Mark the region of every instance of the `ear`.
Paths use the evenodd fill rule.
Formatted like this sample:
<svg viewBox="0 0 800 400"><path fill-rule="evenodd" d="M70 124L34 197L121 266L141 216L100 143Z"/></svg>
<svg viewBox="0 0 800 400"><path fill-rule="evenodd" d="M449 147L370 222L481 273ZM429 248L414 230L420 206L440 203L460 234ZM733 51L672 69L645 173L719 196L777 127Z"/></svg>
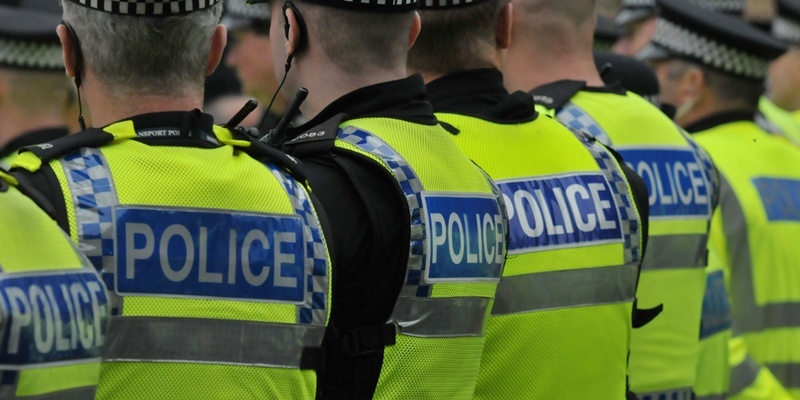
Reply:
<svg viewBox="0 0 800 400"><path fill-rule="evenodd" d="M706 85L706 80L702 70L696 67L688 69L681 79L680 83L682 90L682 94L687 97L697 99L703 92L703 90Z"/></svg>
<svg viewBox="0 0 800 400"><path fill-rule="evenodd" d="M212 36L212 43L209 55L208 63L206 71L206 76L211 75L218 66L221 61L225 47L227 43L227 29L222 25L217 25L217 26Z"/></svg>
<svg viewBox="0 0 800 400"><path fill-rule="evenodd" d="M511 43L513 20L513 6L509 1L502 9L498 17L496 35L496 43L498 48L503 50L508 49Z"/></svg>
<svg viewBox="0 0 800 400"><path fill-rule="evenodd" d="M286 8L285 13L285 17L289 24L289 28L288 37L285 44L286 51L286 55L288 56L293 54L299 45L302 32L294 10L290 8Z"/></svg>
<svg viewBox="0 0 800 400"><path fill-rule="evenodd" d="M419 35L421 30L421 18L418 12L414 11L414 19L412 23L409 35L409 42L408 47L409 49L413 46Z"/></svg>
<svg viewBox="0 0 800 400"><path fill-rule="evenodd" d="M56 31L62 46L62 54L67 76L71 78L75 78L76 63L75 45L69 32L67 27L61 23L57 28Z"/></svg>

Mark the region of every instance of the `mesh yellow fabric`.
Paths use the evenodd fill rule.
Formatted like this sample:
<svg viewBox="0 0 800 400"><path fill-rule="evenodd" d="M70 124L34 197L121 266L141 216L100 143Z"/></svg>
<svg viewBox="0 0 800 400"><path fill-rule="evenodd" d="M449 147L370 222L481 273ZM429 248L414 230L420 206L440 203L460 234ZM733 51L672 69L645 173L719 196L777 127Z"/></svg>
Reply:
<svg viewBox="0 0 800 400"><path fill-rule="evenodd" d="M626 365L625 361L628 350L628 339L624 329L622 333L619 328L630 324L630 303L556 310L493 317L488 328L486 345L474 399L592 399L603 400L623 398L625 389Z"/></svg>
<svg viewBox="0 0 800 400"><path fill-rule="evenodd" d="M800 151L783 140L764 133L752 122L741 121L718 126L695 135L696 139L712 156L721 174L730 185L743 211L743 221L726 220L725 214L719 216L723 229L745 222L750 251L750 266L743 260L734 260L731 256L733 243L714 236L723 232L712 232L712 239L717 246L724 245L720 250L725 253L723 258L728 260L727 269L736 264L739 271L749 267L752 274L752 290L756 304L743 304L742 295L734 290L730 292L734 309L744 307L751 308L773 303L800 303L800 290L796 284L800 279L800 253L786 250L796 248L794 238L800 236L800 223L789 221L769 221L759 193L752 182L752 178L761 177L800 180ZM751 356L761 364L787 362L800 363L800 325L779 329L768 329L758 332L745 332L743 336ZM731 279L737 279L736 271L726 270ZM731 288L741 287L732 284Z"/></svg>
<svg viewBox="0 0 800 400"><path fill-rule="evenodd" d="M64 366L42 369L38 369L21 371L19 375L17 387L17 396L34 396L57 391L90 386L95 386L98 384L100 372L100 362Z"/></svg>
<svg viewBox="0 0 800 400"><path fill-rule="evenodd" d="M193 208L293 215L294 210L283 187L265 166L231 146L209 149L163 146L149 146L133 140L118 140L102 148L112 174L120 204ZM102 364L102 382L98 389L98 399L196 399L200 393L216 399L262 399L271 397L313 398L316 380L314 372L275 368L169 363L148 363L117 362ZM123 310L125 316L185 317L288 323L297 322L296 305L270 303L198 299L187 299L125 296ZM69 193L63 170L56 160L51 163L65 192ZM70 196L65 196L73 235L75 235L75 218ZM121 123L112 126L118 135L127 136L130 124Z"/></svg>
<svg viewBox="0 0 800 400"><path fill-rule="evenodd" d="M38 208L34 202L22 194L15 187L10 187L8 191L0 194L0 265L6 273L70 269L82 268L82 263L73 246L51 218ZM35 235L36 240L30 240ZM41 250L46 247L46 251Z"/></svg>
<svg viewBox="0 0 800 400"><path fill-rule="evenodd" d="M314 371L299 371L278 368L162 363L103 363L101 371L101 384L98 388L97 399L120 400L186 400L209 399L219 400L278 399L314 399L316 387L316 377Z"/></svg>
<svg viewBox="0 0 800 400"><path fill-rule="evenodd" d="M455 338L419 338L400 335L397 339L397 344L386 348L385 357L389 362L385 361L374 399L472 399L479 364L473 356L477 353L479 357L486 341L484 337Z"/></svg>
<svg viewBox="0 0 800 400"><path fill-rule="evenodd" d="M431 398L470 399L474 388L484 341L484 337L452 338L419 338L399 335L396 345L387 348L379 382L374 397L378 399L418 399ZM344 125L354 126L375 134L386 142L407 160L418 175L426 191L440 192L492 194L491 187L483 173L455 146L448 133L438 126L426 126L388 118L368 118L348 121ZM497 283L462 283L458 284L434 284L430 297L481 297L494 298ZM337 146L366 154L362 151L340 142Z"/></svg>
<svg viewBox="0 0 800 400"><path fill-rule="evenodd" d="M620 304L563 309L492 317L488 325L487 338L475 394L475 399L605 399L623 396L625 388L626 362L631 324L631 302ZM501 125L471 117L451 114L437 114L438 118L458 128L462 132L453 138L459 147L496 180L586 172L598 172L599 168L594 158L570 131L551 118L543 115L533 122L515 125ZM503 277L538 273L620 265L624 263L623 245L617 243L535 252L508 256ZM553 288L554 291L568 291L574 288Z"/></svg>

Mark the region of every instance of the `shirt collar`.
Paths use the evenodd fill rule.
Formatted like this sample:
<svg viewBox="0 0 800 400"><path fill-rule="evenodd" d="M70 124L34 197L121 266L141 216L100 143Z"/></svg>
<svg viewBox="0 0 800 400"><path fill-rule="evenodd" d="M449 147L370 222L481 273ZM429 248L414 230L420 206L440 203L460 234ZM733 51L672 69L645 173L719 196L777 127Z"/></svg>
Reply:
<svg viewBox="0 0 800 400"><path fill-rule="evenodd" d="M685 130L690 133L695 133L707 130L724 124L741 121L748 121L753 122L755 117L753 112L750 112L742 110L737 110L735 111L729 111L716 113L708 116L685 127Z"/></svg>

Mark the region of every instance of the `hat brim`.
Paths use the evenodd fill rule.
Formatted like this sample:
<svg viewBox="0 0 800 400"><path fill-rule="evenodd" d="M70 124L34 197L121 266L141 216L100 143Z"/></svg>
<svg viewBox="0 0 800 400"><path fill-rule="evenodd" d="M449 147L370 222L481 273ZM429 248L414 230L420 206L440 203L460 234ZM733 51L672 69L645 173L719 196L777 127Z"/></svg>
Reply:
<svg viewBox="0 0 800 400"><path fill-rule="evenodd" d="M657 14L655 9L622 9L619 13L614 19L614 23L619 26L623 27L635 23L640 22L652 17L655 17Z"/></svg>
<svg viewBox="0 0 800 400"><path fill-rule="evenodd" d="M633 56L638 60L643 61L655 61L667 59L676 57L676 55L671 52L667 49L661 46L657 45L653 43L650 43L637 53Z"/></svg>

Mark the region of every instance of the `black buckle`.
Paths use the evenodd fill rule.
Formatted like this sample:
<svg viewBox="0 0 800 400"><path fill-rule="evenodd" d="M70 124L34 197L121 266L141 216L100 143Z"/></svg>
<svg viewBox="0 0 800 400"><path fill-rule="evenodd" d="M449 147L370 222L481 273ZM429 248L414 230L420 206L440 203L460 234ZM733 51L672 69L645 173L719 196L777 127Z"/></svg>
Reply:
<svg viewBox="0 0 800 400"><path fill-rule="evenodd" d="M380 326L374 326L355 329L343 333L340 338L341 347L349 356L357 356L370 354L380 350L387 346L394 345L396 341L397 330L394 324L385 324Z"/></svg>

